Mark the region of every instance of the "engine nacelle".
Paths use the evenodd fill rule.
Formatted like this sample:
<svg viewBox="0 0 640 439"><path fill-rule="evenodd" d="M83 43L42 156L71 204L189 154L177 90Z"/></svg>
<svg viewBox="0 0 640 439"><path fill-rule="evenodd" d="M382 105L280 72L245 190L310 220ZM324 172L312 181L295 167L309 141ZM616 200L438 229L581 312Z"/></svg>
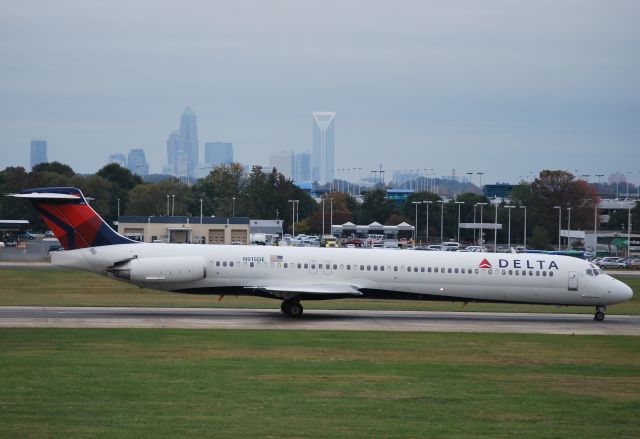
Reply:
<svg viewBox="0 0 640 439"><path fill-rule="evenodd" d="M159 257L155 258L140 258L132 259L120 264L116 264L112 269L115 276L137 282L149 283L154 282L162 283L177 282L185 282L201 280L206 276L206 266L204 258L200 257Z"/></svg>

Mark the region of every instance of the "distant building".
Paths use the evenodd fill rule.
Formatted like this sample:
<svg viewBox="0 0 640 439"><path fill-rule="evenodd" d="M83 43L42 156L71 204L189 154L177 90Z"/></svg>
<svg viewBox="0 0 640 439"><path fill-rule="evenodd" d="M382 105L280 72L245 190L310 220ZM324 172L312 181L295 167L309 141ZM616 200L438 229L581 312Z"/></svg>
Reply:
<svg viewBox="0 0 640 439"><path fill-rule="evenodd" d="M335 112L313 112L313 138L312 161L312 178L321 185L334 180L335 158Z"/></svg>
<svg viewBox="0 0 640 439"><path fill-rule="evenodd" d="M31 170L35 166L40 163L44 163L48 162L47 155L47 141L42 139L32 139L30 147L30 158Z"/></svg>
<svg viewBox="0 0 640 439"><path fill-rule="evenodd" d="M181 120L178 141L178 153L183 154L187 164L184 171L186 175L184 175L187 181L191 181L197 174L197 168L199 160L199 147L197 131L197 123L195 114L191 108L187 107L181 116ZM181 174L181 168L177 168L177 174ZM177 176L182 177L182 175Z"/></svg>
<svg viewBox="0 0 640 439"><path fill-rule="evenodd" d="M144 151L143 149L133 149L128 153L127 163L127 167L133 175L145 176L149 174L149 168Z"/></svg>
<svg viewBox="0 0 640 439"><path fill-rule="evenodd" d="M483 190L484 195L489 198L493 198L508 199L515 185L503 183L505 184L488 184L484 185Z"/></svg>
<svg viewBox="0 0 640 439"><path fill-rule="evenodd" d="M233 147L232 143L218 142L210 142L204 144L205 159L205 163L213 168L222 165L227 165L233 163Z"/></svg>
<svg viewBox="0 0 640 439"><path fill-rule="evenodd" d="M192 181L198 174L199 152L199 147L197 131L197 122L195 114L191 108L187 107L184 111L181 116L180 128L172 132L167 139L167 165L164 169L172 169L171 175L184 179L186 181Z"/></svg>
<svg viewBox="0 0 640 439"><path fill-rule="evenodd" d="M270 168L275 168L283 175L287 178L291 179L292 177L293 166L292 163L292 152L284 151L276 153L270 155Z"/></svg>
<svg viewBox="0 0 640 439"><path fill-rule="evenodd" d="M296 154L294 152L292 164L293 165L292 176L293 180L297 182L312 182L311 161L311 153L307 152Z"/></svg>
<svg viewBox="0 0 640 439"><path fill-rule="evenodd" d="M166 143L167 149L167 165L165 169L169 171L168 175L176 176L177 167L176 160L178 152L179 145L178 144L179 134L179 130L174 130L169 136Z"/></svg>
<svg viewBox="0 0 640 439"><path fill-rule="evenodd" d="M115 153L111 155L110 155L108 159L108 164L115 163L122 167L126 167L126 161L127 163L126 157L124 154L120 153Z"/></svg>

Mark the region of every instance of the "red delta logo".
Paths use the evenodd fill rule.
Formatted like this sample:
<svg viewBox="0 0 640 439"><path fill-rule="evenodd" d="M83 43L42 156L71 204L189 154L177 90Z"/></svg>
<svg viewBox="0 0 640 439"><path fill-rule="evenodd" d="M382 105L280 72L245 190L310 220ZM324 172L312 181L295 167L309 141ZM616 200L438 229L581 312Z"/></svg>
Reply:
<svg viewBox="0 0 640 439"><path fill-rule="evenodd" d="M484 269L488 269L492 268L492 264L485 258L480 262L479 267L480 268Z"/></svg>

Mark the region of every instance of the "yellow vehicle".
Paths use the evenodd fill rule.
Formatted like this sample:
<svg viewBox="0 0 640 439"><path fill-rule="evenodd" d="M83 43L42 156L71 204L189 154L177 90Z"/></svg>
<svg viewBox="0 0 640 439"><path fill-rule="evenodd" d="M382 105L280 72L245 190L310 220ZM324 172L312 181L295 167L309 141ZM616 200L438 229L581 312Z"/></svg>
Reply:
<svg viewBox="0 0 640 439"><path fill-rule="evenodd" d="M324 235L321 240L321 244L323 247L330 248L337 248L338 246L337 238L335 236L331 235Z"/></svg>

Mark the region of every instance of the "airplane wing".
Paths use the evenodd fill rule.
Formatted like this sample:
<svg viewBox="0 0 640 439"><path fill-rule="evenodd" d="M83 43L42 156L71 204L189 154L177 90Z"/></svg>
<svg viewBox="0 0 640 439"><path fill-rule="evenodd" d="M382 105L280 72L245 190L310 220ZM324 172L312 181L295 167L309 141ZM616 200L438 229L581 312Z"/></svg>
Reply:
<svg viewBox="0 0 640 439"><path fill-rule="evenodd" d="M352 285L340 284L298 284L294 285L288 284L270 284L266 285L245 287L246 288L262 290L277 295L291 295L292 293L296 293L311 296L361 296L363 295L358 288Z"/></svg>

